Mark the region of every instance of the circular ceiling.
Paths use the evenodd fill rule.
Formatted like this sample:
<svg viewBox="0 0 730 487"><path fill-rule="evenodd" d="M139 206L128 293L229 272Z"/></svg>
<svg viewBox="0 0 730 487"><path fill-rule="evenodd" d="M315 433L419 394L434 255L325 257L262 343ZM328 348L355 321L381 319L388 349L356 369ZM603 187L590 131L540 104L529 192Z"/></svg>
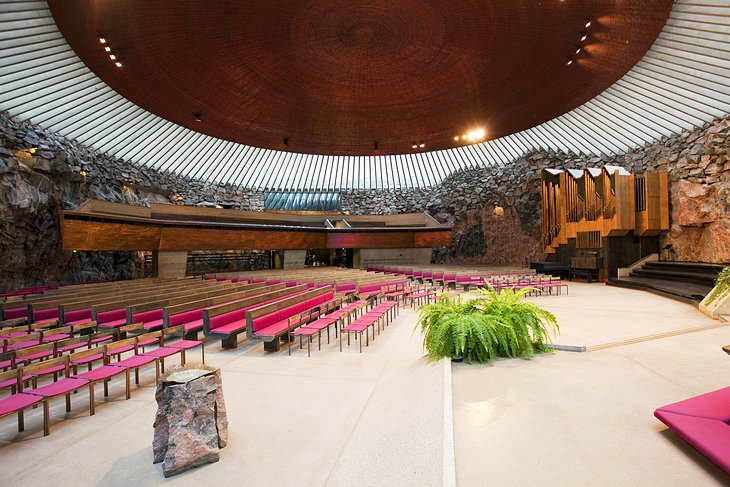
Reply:
<svg viewBox="0 0 730 487"><path fill-rule="evenodd" d="M460 147L469 141L453 139L474 129L485 129L487 139L499 138L540 124L582 105L613 84L641 59L663 28L673 0L625 0L617 3L595 0L463 0L457 3L440 0L338 1L334 0L218 1L151 2L144 0L118 2L49 0L56 25L84 63L118 93L143 108L167 120L211 136L256 147L315 154L348 155L400 154Z"/></svg>

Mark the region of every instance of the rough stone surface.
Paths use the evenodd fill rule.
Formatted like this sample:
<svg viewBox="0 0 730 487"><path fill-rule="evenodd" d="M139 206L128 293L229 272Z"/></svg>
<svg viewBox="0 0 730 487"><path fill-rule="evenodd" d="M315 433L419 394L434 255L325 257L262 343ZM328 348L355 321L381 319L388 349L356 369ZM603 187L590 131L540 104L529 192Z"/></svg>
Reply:
<svg viewBox="0 0 730 487"><path fill-rule="evenodd" d="M162 463L164 475L168 477L196 467L219 461L219 449L227 445L227 419L219 369L198 365L172 367L159 381L156 392L158 409L154 425L154 434L153 445L154 463ZM192 369L205 369L202 374Z"/></svg>
<svg viewBox="0 0 730 487"><path fill-rule="evenodd" d="M525 154L502 167L474 168L455 172L432 188L341 191L342 210L355 214L389 214L426 211L441 222L455 225L453 246L434 250L433 259L436 263L466 262L520 265L541 256L540 240L541 226L540 173L545 168L578 169L613 164L635 171L667 171L670 177L670 231L660 238L660 245L672 244L670 259L730 262L730 119L723 118L688 132L662 139L622 155L594 157L550 151L537 151ZM141 277L145 272L143 252L61 252L58 211L75 208L89 198L146 206L153 202L259 210L264 208L262 191L195 180L137 166L104 154L0 112L0 291L56 282L75 282L102 279ZM267 252L232 251L228 253L207 253L209 258L192 258L187 272L196 273L267 268ZM494 207L504 208L504 219L494 219ZM511 237L505 244L505 234Z"/></svg>

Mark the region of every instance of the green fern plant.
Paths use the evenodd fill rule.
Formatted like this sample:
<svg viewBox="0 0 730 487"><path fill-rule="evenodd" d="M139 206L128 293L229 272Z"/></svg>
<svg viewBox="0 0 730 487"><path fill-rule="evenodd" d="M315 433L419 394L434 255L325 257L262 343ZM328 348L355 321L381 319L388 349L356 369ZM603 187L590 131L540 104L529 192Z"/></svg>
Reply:
<svg viewBox="0 0 730 487"><path fill-rule="evenodd" d="M551 334L555 335L559 331L556 316L523 299L530 289L515 291L506 289L498 294L493 290L481 290L482 296L465 300L459 297L452 302L439 302L422 306L419 310L419 317L416 327L424 336L423 344L430 360L444 358L464 357L469 363L475 360L481 363L487 363L496 357L515 357L532 358L535 352L550 352Z"/></svg>
<svg viewBox="0 0 730 487"><path fill-rule="evenodd" d="M730 291L730 267L724 267L716 278L714 290L710 294L708 298L708 304L723 296Z"/></svg>

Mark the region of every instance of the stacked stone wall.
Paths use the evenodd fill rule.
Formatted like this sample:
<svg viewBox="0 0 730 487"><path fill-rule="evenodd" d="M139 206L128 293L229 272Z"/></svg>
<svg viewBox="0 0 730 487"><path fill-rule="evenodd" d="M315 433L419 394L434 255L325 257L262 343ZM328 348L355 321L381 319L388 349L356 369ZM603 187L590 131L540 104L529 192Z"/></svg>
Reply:
<svg viewBox="0 0 730 487"><path fill-rule="evenodd" d="M441 263L463 262L520 265L542 257L540 244L541 222L540 172L546 168L580 168L614 164L637 172L666 170L670 175L671 229L661 237L662 245L672 244L667 258L687 261L730 262L730 120L722 118L695 130L661 140L619 156L588 157L540 150L522 156L503 167L489 167L457 171L432 188L341 192L342 210L354 214L384 214L427 212L439 221L454 226L454 245L434 251L433 261ZM95 199L146 206L153 202L253 210L263 210L263 193L245 188L204 182L138 166L98 152L56 134L0 113L0 290L47 283L140 277L144 271L142 252L61 252L59 211L75 209L87 199ZM251 267L265 266L265 255L250 255Z"/></svg>

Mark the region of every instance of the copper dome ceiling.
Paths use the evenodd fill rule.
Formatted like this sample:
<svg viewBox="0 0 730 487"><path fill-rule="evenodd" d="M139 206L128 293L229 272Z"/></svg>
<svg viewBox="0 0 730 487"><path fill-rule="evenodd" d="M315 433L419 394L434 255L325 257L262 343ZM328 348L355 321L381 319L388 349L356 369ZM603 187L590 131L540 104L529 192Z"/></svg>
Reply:
<svg viewBox="0 0 730 487"><path fill-rule="evenodd" d="M85 64L121 95L149 111L175 123L212 136L252 146L306 153L342 155L372 155L414 152L412 143L425 144L419 151L451 148L464 144L453 137L475 128L485 128L489 139L505 136L537 125L576 108L605 90L638 62L661 31L672 6L672 0L591 1L587 0L463 0L455 3L438 0L338 1L334 0L204 1L149 2L145 0L105 1L50 1L50 8L61 32ZM98 37L103 36L123 67L114 66Z"/></svg>

